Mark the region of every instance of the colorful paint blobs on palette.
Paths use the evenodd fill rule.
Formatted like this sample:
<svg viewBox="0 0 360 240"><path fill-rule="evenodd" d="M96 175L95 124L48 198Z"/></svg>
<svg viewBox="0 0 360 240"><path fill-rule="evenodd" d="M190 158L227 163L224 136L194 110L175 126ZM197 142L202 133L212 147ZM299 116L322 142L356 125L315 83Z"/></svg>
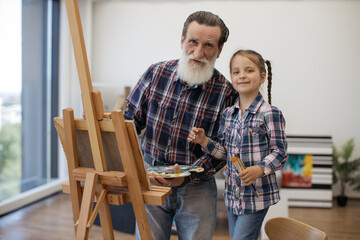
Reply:
<svg viewBox="0 0 360 240"><path fill-rule="evenodd" d="M146 170L149 176L158 176L166 178L169 178L184 177L188 176L192 173L190 172L195 172L200 173L198 172L202 172L205 170L201 167L194 166L188 165L179 165L181 172L175 172L173 168L173 166L157 166L151 167Z"/></svg>

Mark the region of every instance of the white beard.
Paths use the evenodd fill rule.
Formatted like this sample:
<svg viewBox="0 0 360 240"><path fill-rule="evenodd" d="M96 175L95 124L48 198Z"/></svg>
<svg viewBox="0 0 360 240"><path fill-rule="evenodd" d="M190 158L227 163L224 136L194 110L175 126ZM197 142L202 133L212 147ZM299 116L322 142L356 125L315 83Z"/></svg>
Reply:
<svg viewBox="0 0 360 240"><path fill-rule="evenodd" d="M217 57L216 53L214 57L211 61L209 61L205 58L199 59L196 60L206 63L204 67L195 64L191 64L190 65L189 60L194 59L196 58L192 54L188 56L186 54L184 50L182 50L182 54L179 61L178 68L178 72L181 80L185 82L191 86L198 84L202 84L205 83L210 80L213 74L215 62Z"/></svg>

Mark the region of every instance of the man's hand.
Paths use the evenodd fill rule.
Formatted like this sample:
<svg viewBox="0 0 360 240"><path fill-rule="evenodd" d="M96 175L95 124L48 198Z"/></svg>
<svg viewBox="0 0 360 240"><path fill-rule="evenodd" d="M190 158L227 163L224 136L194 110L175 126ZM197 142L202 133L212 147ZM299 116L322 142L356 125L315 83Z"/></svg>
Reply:
<svg viewBox="0 0 360 240"><path fill-rule="evenodd" d="M203 147L205 148L207 146L208 142L208 138L205 134L205 130L203 128L199 128L193 127L189 135L188 136L187 140L191 142L194 142L199 144Z"/></svg>
<svg viewBox="0 0 360 240"><path fill-rule="evenodd" d="M150 176L149 178L151 183L157 186L174 187L180 186L184 181L185 178L184 177L172 178L165 178L157 176ZM178 164L175 164L172 168L176 173L180 173L181 171L181 170Z"/></svg>
<svg viewBox="0 0 360 240"><path fill-rule="evenodd" d="M184 181L184 177L172 178L165 178L157 176L153 176L155 177L149 177L151 183L157 186L172 187L176 187L181 185Z"/></svg>

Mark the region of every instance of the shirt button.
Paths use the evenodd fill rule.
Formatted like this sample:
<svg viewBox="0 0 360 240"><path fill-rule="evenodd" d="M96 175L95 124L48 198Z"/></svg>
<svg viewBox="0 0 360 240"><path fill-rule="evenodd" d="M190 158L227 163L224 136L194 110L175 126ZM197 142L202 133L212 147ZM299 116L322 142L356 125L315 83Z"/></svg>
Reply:
<svg viewBox="0 0 360 240"><path fill-rule="evenodd" d="M236 197L240 198L240 189L238 188L236 188L235 193Z"/></svg>

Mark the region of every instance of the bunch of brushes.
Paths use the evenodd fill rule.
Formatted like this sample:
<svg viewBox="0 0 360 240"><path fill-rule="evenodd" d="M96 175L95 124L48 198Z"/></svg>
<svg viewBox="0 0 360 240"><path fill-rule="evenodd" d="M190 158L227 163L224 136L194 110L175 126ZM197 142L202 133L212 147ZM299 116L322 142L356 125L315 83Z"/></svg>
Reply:
<svg viewBox="0 0 360 240"><path fill-rule="evenodd" d="M239 172L239 173L247 168L245 166L244 164L240 158L240 155L239 154L235 154L235 156L231 158L232 163L233 163ZM254 185L255 184L251 184L251 186L253 190L257 197L259 197L259 194Z"/></svg>

